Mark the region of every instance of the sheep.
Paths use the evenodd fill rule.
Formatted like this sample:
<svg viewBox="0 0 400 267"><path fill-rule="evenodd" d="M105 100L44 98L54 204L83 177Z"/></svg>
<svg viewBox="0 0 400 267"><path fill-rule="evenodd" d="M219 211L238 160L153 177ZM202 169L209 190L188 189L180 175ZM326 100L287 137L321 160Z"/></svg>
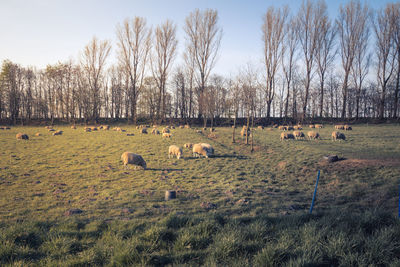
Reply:
<svg viewBox="0 0 400 267"><path fill-rule="evenodd" d="M72 124L71 129L77 129L75 125L73 125Z"/></svg>
<svg viewBox="0 0 400 267"><path fill-rule="evenodd" d="M185 127L182 125L180 125L179 128L182 129Z"/></svg>
<svg viewBox="0 0 400 267"><path fill-rule="evenodd" d="M109 130L110 128L110 126L108 125L103 125L102 128L102 130Z"/></svg>
<svg viewBox="0 0 400 267"><path fill-rule="evenodd" d="M147 133L147 128L142 128L141 130L141 134L147 134L148 132Z"/></svg>
<svg viewBox="0 0 400 267"><path fill-rule="evenodd" d="M202 130L196 130L196 133L202 134Z"/></svg>
<svg viewBox="0 0 400 267"><path fill-rule="evenodd" d="M48 129L49 133L50 132L57 131L55 130L51 128L52 129Z"/></svg>
<svg viewBox="0 0 400 267"><path fill-rule="evenodd" d="M164 138L171 138L171 134L169 133L163 133L162 136Z"/></svg>
<svg viewBox="0 0 400 267"><path fill-rule="evenodd" d="M127 166L128 164L135 165L135 169L136 171L137 167L142 167L145 171L147 167L145 160L141 157L143 156L130 152L124 152L121 156L121 161L122 159L125 168L127 168Z"/></svg>
<svg viewBox="0 0 400 267"><path fill-rule="evenodd" d="M323 129L323 125L321 124L315 124L315 128L321 129L322 127Z"/></svg>
<svg viewBox="0 0 400 267"><path fill-rule="evenodd" d="M170 147L169 145L168 158L170 158L176 156L178 160L179 159L184 157L183 156L182 149L179 147L175 145L171 145Z"/></svg>
<svg viewBox="0 0 400 267"><path fill-rule="evenodd" d="M194 157L198 157L203 156L207 158L212 155L214 151L209 148L210 147L205 146L202 145L204 144L194 144L193 147L193 155ZM211 149L212 147L210 145ZM207 143L206 145L208 145Z"/></svg>
<svg viewBox="0 0 400 267"><path fill-rule="evenodd" d="M315 128L315 125L314 124L310 124L309 127L310 128Z"/></svg>
<svg viewBox="0 0 400 267"><path fill-rule="evenodd" d="M173 126L170 126L170 129L175 129L175 126L171 125Z"/></svg>
<svg viewBox="0 0 400 267"><path fill-rule="evenodd" d="M63 131L59 130L57 131L56 131L51 135L55 136L58 135L62 135Z"/></svg>
<svg viewBox="0 0 400 267"><path fill-rule="evenodd" d="M335 141L339 139L339 140L342 139L340 140L345 140L346 138L344 134L337 131L333 131L335 132L332 132L332 141Z"/></svg>
<svg viewBox="0 0 400 267"><path fill-rule="evenodd" d="M263 126L259 126L256 128L263 130L265 128Z"/></svg>
<svg viewBox="0 0 400 267"><path fill-rule="evenodd" d="M45 126L45 129L52 129L52 127L50 126Z"/></svg>
<svg viewBox="0 0 400 267"><path fill-rule="evenodd" d="M300 125L296 125L292 127L294 128L292 129L297 130L302 130L302 127Z"/></svg>
<svg viewBox="0 0 400 267"><path fill-rule="evenodd" d="M215 128L210 128L210 132L215 132Z"/></svg>
<svg viewBox="0 0 400 267"><path fill-rule="evenodd" d="M344 125L335 125L335 129L343 130L344 129Z"/></svg>
<svg viewBox="0 0 400 267"><path fill-rule="evenodd" d="M213 155L214 153L214 149L210 144L206 143L200 143L200 145L201 145L207 149L209 151L210 155Z"/></svg>
<svg viewBox="0 0 400 267"><path fill-rule="evenodd" d="M126 136L134 136L134 134L132 133L127 133Z"/></svg>
<svg viewBox="0 0 400 267"><path fill-rule="evenodd" d="M85 127L84 130L86 132L91 132L91 128Z"/></svg>
<svg viewBox="0 0 400 267"><path fill-rule="evenodd" d="M320 139L320 137L319 133L318 133L314 131L309 131L308 134L308 138L309 140L314 139Z"/></svg>
<svg viewBox="0 0 400 267"><path fill-rule="evenodd" d="M283 129L287 127L284 126L279 126L278 129L281 130L285 130Z"/></svg>
<svg viewBox="0 0 400 267"><path fill-rule="evenodd" d="M166 126L164 129L163 127L162 133L170 133L170 131Z"/></svg>
<svg viewBox="0 0 400 267"><path fill-rule="evenodd" d="M116 131L120 131L123 130L119 127L115 127L114 130Z"/></svg>
<svg viewBox="0 0 400 267"><path fill-rule="evenodd" d="M344 127L344 130L348 131L353 129L352 128L352 127L348 125L344 125L343 129Z"/></svg>
<svg viewBox="0 0 400 267"><path fill-rule="evenodd" d="M184 146L184 148L188 148L189 149L193 147L193 144L191 143L185 143Z"/></svg>
<svg viewBox="0 0 400 267"><path fill-rule="evenodd" d="M29 140L29 138L27 134L19 133L16 134L16 139L19 140Z"/></svg>
<svg viewBox="0 0 400 267"><path fill-rule="evenodd" d="M38 137L42 135L40 133L36 133L35 136Z"/></svg>
<svg viewBox="0 0 400 267"><path fill-rule="evenodd" d="M291 126L286 126L286 130L288 131L292 131L295 129Z"/></svg>
<svg viewBox="0 0 400 267"><path fill-rule="evenodd" d="M191 128L189 124L186 124L185 127L186 128L188 129Z"/></svg>
<svg viewBox="0 0 400 267"><path fill-rule="evenodd" d="M98 128L94 126L92 127L91 128L92 131L97 131L98 129Z"/></svg>
<svg viewBox="0 0 400 267"><path fill-rule="evenodd" d="M294 135L290 133L284 132L282 132L280 138L281 141L285 139L295 139Z"/></svg>
<svg viewBox="0 0 400 267"><path fill-rule="evenodd" d="M305 137L304 133L300 131L294 131L293 134L296 140L301 138L302 139L306 138Z"/></svg>

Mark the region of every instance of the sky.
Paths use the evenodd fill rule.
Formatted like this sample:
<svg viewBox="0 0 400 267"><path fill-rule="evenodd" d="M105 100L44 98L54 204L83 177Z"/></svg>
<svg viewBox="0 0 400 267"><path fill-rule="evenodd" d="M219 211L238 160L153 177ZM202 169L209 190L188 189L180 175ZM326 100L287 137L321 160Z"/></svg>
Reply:
<svg viewBox="0 0 400 267"><path fill-rule="evenodd" d="M169 19L177 25L178 52L174 67L180 64L185 42L183 29L185 18L196 8L203 9L210 8L218 10L219 25L224 29L218 59L213 72L222 75L230 75L249 62L262 63L262 49L261 32L262 18L269 6L281 7L288 5L292 14L296 13L302 2L301 0L259 0L255 1L247 0L144 0L41 0L0 0L0 61L8 59L23 66L35 66L42 69L49 64L54 64L72 59L74 62L78 62L80 53L94 36L102 40L106 39L112 41L112 52L108 60L109 64L116 62L115 54L117 49L116 34L116 26L125 20L137 16L146 17L148 25L154 27ZM334 19L338 13L339 7L349 1L341 0L326 0L330 17ZM364 0L374 9L382 8L390 0Z"/></svg>

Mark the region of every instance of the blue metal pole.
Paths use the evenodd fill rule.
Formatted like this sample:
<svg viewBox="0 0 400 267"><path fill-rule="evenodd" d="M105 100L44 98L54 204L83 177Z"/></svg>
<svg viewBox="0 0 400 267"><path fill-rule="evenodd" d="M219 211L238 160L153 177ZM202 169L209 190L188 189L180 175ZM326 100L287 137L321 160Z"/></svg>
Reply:
<svg viewBox="0 0 400 267"><path fill-rule="evenodd" d="M317 178L314 192L311 205L310 210L310 214L312 214L312 212L316 196L318 183L319 182L320 174L320 170L318 170L318 174Z"/></svg>

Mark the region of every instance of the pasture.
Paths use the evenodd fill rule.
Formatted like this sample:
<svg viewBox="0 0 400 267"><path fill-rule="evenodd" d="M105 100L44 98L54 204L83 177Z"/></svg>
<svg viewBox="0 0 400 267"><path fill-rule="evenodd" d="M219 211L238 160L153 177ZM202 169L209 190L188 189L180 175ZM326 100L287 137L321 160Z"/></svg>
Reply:
<svg viewBox="0 0 400 267"><path fill-rule="evenodd" d="M82 125L73 130L68 126L54 126L54 130L63 130L63 135L53 136L43 127L13 127L9 130L0 130L0 265L73 266L101 265L110 266L133 265L187 265L234 266L369 265L400 265L400 223L397 218L398 192L400 173L400 126L396 124L378 125L353 125L353 131L342 131L346 136L346 141L331 141L332 125L313 130L321 133L321 140L280 140L281 130L269 128L253 130L254 152L250 153L250 145L245 145L240 135L241 126L236 129L236 143L232 144L232 128L216 128L215 138L208 138L209 130L198 134L195 129L172 129L172 138L163 138L159 135L143 134L133 126L117 125L127 132L105 131L84 132ZM147 162L147 170L124 169L120 156L127 150L141 155ZM183 143L210 143L215 148L215 157L195 159L189 149L183 148ZM313 215L308 214L318 169L322 171ZM175 144L183 149L183 159L168 159L168 146ZM342 160L332 163L324 162L322 156L337 154ZM176 190L177 199L164 200L165 190ZM18 132L28 133L29 140L15 140ZM311 129L303 128L305 134Z"/></svg>

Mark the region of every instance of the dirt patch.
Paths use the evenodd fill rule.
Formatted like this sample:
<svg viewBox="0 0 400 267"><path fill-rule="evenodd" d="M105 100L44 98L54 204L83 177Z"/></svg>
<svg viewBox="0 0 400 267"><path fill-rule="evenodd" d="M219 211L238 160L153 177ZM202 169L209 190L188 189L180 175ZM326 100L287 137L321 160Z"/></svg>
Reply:
<svg viewBox="0 0 400 267"><path fill-rule="evenodd" d="M287 164L286 161L282 161L278 163L277 166L280 170L286 169L285 168Z"/></svg>

